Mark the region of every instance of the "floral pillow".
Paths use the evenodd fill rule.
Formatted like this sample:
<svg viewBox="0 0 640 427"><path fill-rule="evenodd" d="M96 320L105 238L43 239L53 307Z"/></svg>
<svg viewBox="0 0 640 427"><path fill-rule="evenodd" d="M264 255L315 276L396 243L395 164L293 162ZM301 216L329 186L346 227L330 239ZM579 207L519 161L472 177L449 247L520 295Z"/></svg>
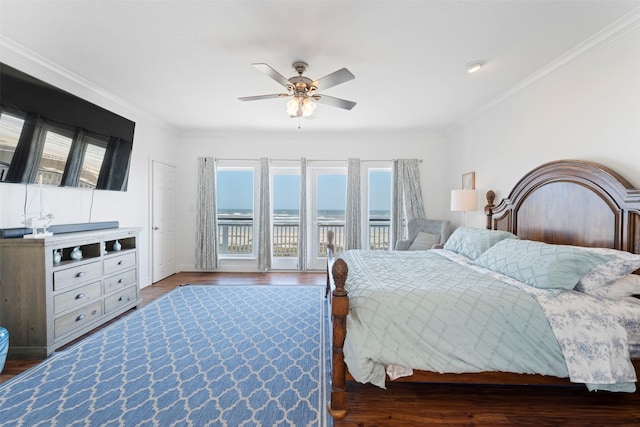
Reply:
<svg viewBox="0 0 640 427"><path fill-rule="evenodd" d="M616 281L629 275L636 270L640 269L640 255L634 254L624 251L606 248L583 248L587 251L609 257L608 262L596 266L581 278L575 288L575 290L597 297L601 297L609 292L603 289L615 283Z"/></svg>
<svg viewBox="0 0 640 427"><path fill-rule="evenodd" d="M471 259L475 259L488 249L500 241L506 239L519 239L516 235L506 231L474 228L460 227L455 230L444 245L444 249L463 255Z"/></svg>
<svg viewBox="0 0 640 427"><path fill-rule="evenodd" d="M640 275L634 274L629 274L615 281L610 285L603 288L603 296L610 298L620 298L629 297L635 295L640 295Z"/></svg>

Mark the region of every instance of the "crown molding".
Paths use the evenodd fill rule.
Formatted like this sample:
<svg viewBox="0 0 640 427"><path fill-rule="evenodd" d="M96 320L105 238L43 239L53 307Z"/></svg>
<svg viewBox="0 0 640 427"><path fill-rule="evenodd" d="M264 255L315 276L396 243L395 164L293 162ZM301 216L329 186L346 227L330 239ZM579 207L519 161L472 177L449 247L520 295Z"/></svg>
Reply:
<svg viewBox="0 0 640 427"><path fill-rule="evenodd" d="M168 124L157 117L150 114L90 81L55 63L8 38L0 34L0 62L4 63L32 75L37 78L105 108L112 109L123 109L137 116L141 116L170 132L179 133L178 129ZM106 104L112 107L104 107Z"/></svg>
<svg viewBox="0 0 640 427"><path fill-rule="evenodd" d="M450 131L464 124L529 87L545 79L559 70L575 63L591 55L632 31L640 27L640 6L626 15L585 40L572 49L567 52L496 97L483 104L471 113L457 121Z"/></svg>

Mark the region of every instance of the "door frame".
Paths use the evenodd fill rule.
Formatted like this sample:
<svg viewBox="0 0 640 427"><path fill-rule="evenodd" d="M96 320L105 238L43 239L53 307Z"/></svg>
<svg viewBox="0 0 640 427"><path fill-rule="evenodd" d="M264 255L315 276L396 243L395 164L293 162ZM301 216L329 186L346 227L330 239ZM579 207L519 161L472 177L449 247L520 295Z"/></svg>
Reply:
<svg viewBox="0 0 640 427"><path fill-rule="evenodd" d="M317 197L318 193L317 184L317 177L320 175L345 175L345 197L346 194L347 167L344 162L332 163L320 166L314 165L307 167L308 171L307 184L308 203L307 224L307 242L308 246L307 250L308 266L310 270L321 270L326 268L326 257L318 257L316 249L320 246L320 242L317 230L318 226L317 221ZM345 200L345 209L346 207L346 198Z"/></svg>

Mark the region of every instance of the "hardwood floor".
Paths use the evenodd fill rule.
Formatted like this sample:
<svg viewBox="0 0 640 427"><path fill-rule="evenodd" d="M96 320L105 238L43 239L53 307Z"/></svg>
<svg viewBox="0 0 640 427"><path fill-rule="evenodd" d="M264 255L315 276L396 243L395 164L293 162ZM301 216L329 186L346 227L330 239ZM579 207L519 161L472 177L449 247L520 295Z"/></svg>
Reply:
<svg viewBox="0 0 640 427"><path fill-rule="evenodd" d="M335 427L376 426L557 426L640 426L640 391L632 394L599 392L591 394L583 388L569 388L459 385L447 384L418 384L392 383L384 390L368 384L348 383L350 410L345 419L335 422ZM321 273L276 273L180 273L172 276L142 290L142 306L149 303L183 283L202 284L235 285L251 284L266 285L325 284L325 276ZM7 360L0 382L5 381L34 365L40 361Z"/></svg>

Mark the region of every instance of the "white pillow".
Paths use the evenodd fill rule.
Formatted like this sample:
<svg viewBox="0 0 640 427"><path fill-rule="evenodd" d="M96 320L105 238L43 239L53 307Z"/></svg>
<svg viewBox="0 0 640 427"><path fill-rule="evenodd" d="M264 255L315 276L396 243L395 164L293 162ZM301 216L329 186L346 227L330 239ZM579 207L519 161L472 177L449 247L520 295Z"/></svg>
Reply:
<svg viewBox="0 0 640 427"><path fill-rule="evenodd" d="M423 232L419 232L418 234L410 246L408 250L429 250L435 245L440 243L440 234L435 234Z"/></svg>

